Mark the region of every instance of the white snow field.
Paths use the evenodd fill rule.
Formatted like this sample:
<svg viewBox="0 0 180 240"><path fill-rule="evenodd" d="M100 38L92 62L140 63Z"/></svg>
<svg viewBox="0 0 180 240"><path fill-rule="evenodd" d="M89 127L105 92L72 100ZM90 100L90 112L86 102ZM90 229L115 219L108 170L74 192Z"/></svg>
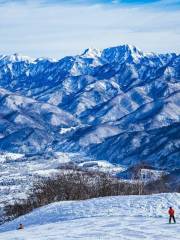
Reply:
<svg viewBox="0 0 180 240"><path fill-rule="evenodd" d="M108 240L112 239L131 240L138 240L142 239L151 240L167 240L171 239L176 240L180 239L179 223L180 205L180 194L176 193L160 194L144 196L126 196L108 197L81 201L57 202L35 210L28 214L18 218L10 222L0 226L0 240L73 240L77 239L90 240ZM168 217L167 212L169 206L173 206L176 211L177 224L168 225ZM16 230L19 223L23 223L25 226L25 230Z"/></svg>

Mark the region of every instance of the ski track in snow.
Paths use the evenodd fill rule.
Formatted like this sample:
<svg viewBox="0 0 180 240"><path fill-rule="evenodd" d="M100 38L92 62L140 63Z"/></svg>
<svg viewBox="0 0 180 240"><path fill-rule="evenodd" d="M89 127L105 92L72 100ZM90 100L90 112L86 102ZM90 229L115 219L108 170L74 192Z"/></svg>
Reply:
<svg viewBox="0 0 180 240"><path fill-rule="evenodd" d="M13 221L0 226L0 240L29 240L33 239L38 240L67 240L83 239L88 240L104 240L108 239L137 240L143 239L152 240L168 240L172 238L175 240L180 240L179 224L180 204L180 194L173 193L171 194L160 194L144 196L126 196L108 197L83 201L57 202L38 209ZM176 211L177 224L168 225L168 217L167 212L169 206L174 206ZM20 231L15 230L20 222L25 225L25 229Z"/></svg>

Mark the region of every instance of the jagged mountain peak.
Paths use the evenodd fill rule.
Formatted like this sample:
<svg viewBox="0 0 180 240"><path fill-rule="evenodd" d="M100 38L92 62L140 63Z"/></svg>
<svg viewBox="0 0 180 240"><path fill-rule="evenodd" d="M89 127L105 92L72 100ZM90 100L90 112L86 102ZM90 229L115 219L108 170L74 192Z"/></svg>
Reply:
<svg viewBox="0 0 180 240"><path fill-rule="evenodd" d="M81 57L92 58L101 57L101 52L102 54L101 50L94 48L87 48L83 53L81 56Z"/></svg>
<svg viewBox="0 0 180 240"><path fill-rule="evenodd" d="M135 46L133 45L127 44L123 44L125 45L120 45L104 49L105 50L115 50L119 52L127 52L134 53L143 54L143 52Z"/></svg>
<svg viewBox="0 0 180 240"><path fill-rule="evenodd" d="M0 61L1 61L5 64L12 63L23 62L30 63L28 64L32 63L37 64L35 63L42 62L57 62L58 60L54 58L43 57L35 58L23 55L19 53L13 53L15 54L7 55L0 55Z"/></svg>
<svg viewBox="0 0 180 240"><path fill-rule="evenodd" d="M116 61L116 62L121 61L119 62L128 60L137 61L144 56L143 52L134 46L125 44L127 45L122 45L114 47L104 49L102 52L102 57L107 60L111 62Z"/></svg>
<svg viewBox="0 0 180 240"><path fill-rule="evenodd" d="M106 48L102 50L101 50L94 48L90 48L86 49L82 55L80 55L81 57L90 58L99 58L102 60L112 60L112 58L117 60L121 60L122 56L123 57L126 59L131 56L134 60L136 60L144 56L143 52L139 49L132 45L131 45L125 44L127 45L121 45L114 47Z"/></svg>
<svg viewBox="0 0 180 240"><path fill-rule="evenodd" d="M0 58L1 62L3 60L5 62L12 62L10 63L19 62L30 62L28 63L33 62L36 60L33 58L31 58L27 56L22 55L18 53L15 53L11 55L1 55Z"/></svg>
<svg viewBox="0 0 180 240"><path fill-rule="evenodd" d="M48 62L46 61L51 62L57 62L59 61L55 58L41 57L38 58L37 59L36 57L35 62L40 62L38 61L44 62Z"/></svg>

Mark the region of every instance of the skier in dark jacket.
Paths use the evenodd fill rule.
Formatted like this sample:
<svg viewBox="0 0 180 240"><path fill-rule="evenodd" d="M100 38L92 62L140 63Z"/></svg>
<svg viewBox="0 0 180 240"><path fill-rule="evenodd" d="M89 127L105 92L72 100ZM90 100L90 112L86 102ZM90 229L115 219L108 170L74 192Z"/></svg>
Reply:
<svg viewBox="0 0 180 240"><path fill-rule="evenodd" d="M20 223L18 229L19 230L20 230L24 229L24 225Z"/></svg>
<svg viewBox="0 0 180 240"><path fill-rule="evenodd" d="M175 223L176 223L175 216L174 217L175 213L175 212L173 208L171 207L170 207L168 212L169 214L169 223L171 223L172 218L174 222Z"/></svg>

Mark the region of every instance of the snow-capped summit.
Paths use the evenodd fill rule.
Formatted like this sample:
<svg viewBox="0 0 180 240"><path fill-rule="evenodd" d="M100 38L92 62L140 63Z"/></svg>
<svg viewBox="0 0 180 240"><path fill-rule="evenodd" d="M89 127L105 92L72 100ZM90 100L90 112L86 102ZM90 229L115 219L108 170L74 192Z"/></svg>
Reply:
<svg viewBox="0 0 180 240"><path fill-rule="evenodd" d="M143 52L136 48L136 47L129 45L121 45L123 46L111 47L113 48L108 48L102 51L102 57L111 62L120 61L118 62L127 61L137 61L141 58L143 57Z"/></svg>
<svg viewBox="0 0 180 240"><path fill-rule="evenodd" d="M81 56L81 57L90 58L94 58L101 57L101 53L103 53L98 49L93 48L90 48L86 49L82 55Z"/></svg>
<svg viewBox="0 0 180 240"><path fill-rule="evenodd" d="M24 56L20 54L16 53L15 53L11 55L2 55L4 56L0 57L0 61L4 61L4 63L8 62L7 63L24 62L28 62L29 63L34 61L36 59L32 58L28 57L29 56Z"/></svg>
<svg viewBox="0 0 180 240"><path fill-rule="evenodd" d="M37 58L36 57L35 62L43 61L42 62L44 61L45 63L47 61L51 62L55 62L59 61L55 58L54 58L41 57Z"/></svg>
<svg viewBox="0 0 180 240"><path fill-rule="evenodd" d="M135 61L137 61L144 56L143 52L134 46L130 45L122 45L115 47L107 48L103 50L102 51L98 49L90 48L86 49L82 55L80 56L82 57L96 59L94 58L98 58L102 60L110 62L126 60L129 58L130 58Z"/></svg>

